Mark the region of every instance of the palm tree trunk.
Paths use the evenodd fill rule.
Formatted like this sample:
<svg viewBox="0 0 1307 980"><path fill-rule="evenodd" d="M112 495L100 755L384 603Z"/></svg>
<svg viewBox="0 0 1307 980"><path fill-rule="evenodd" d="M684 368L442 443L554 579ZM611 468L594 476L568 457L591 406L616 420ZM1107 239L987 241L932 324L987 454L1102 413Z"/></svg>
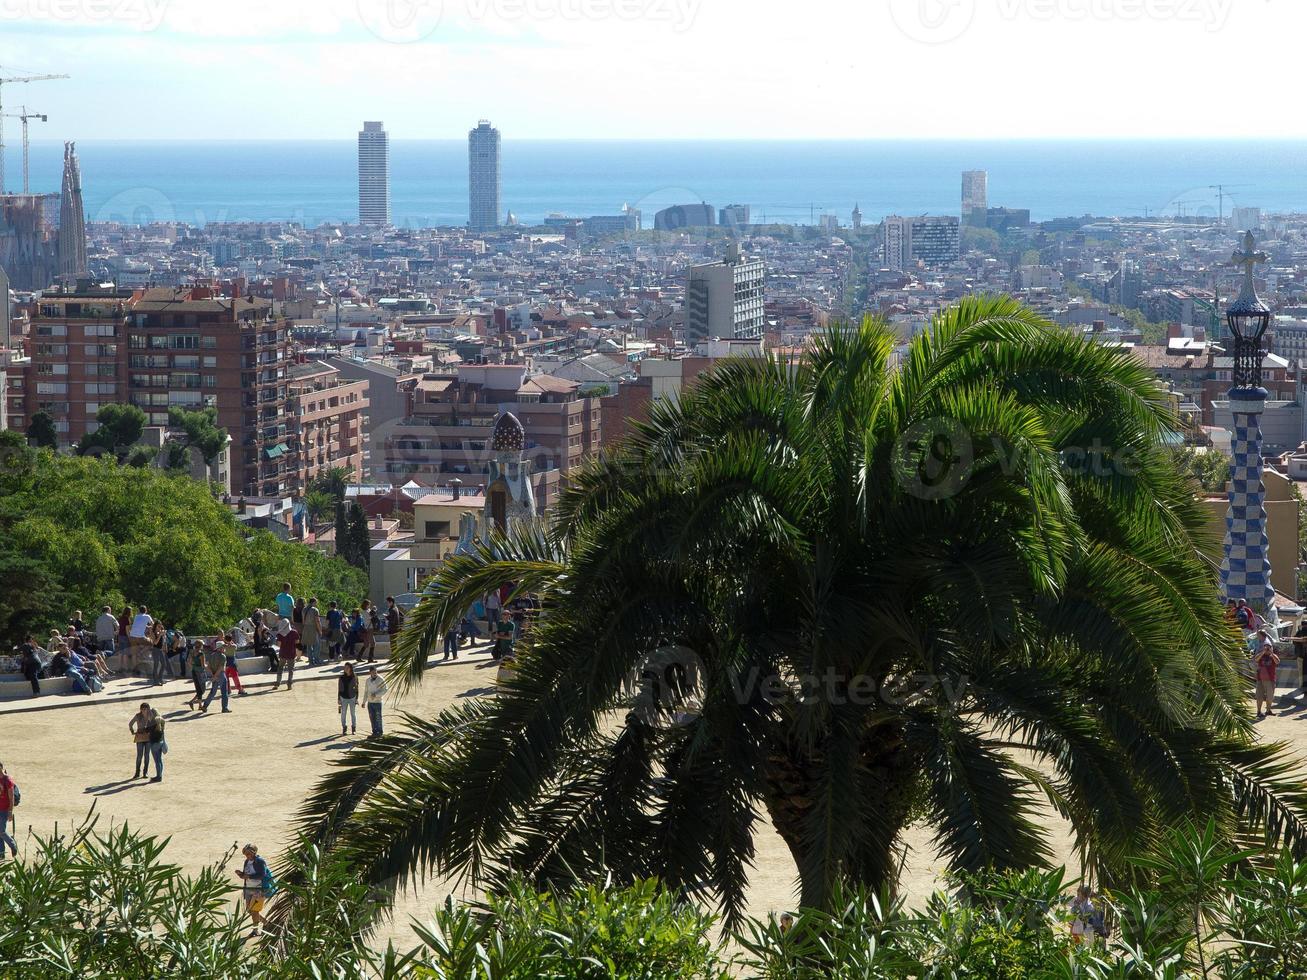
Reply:
<svg viewBox="0 0 1307 980"><path fill-rule="evenodd" d="M807 826L823 781L824 761L819 751L806 754L783 750L768 753L765 802L773 825L791 853L800 877L800 900L802 907L825 908L837 881L876 890L896 886L899 867L895 852L898 836L909 815L918 766L897 740L890 744L880 741L865 748L863 758L882 819L876 826L859 827L857 851L840 856L838 868L810 859Z"/></svg>

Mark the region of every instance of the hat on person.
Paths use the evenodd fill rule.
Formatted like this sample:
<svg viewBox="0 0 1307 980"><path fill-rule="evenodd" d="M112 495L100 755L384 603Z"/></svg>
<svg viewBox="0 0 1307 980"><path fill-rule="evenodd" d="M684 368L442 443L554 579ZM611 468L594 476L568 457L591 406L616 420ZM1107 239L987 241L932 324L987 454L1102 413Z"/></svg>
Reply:
<svg viewBox="0 0 1307 980"><path fill-rule="evenodd" d="M277 633L279 636L283 636L291 630L291 622L285 618L281 618L277 627Z"/></svg>

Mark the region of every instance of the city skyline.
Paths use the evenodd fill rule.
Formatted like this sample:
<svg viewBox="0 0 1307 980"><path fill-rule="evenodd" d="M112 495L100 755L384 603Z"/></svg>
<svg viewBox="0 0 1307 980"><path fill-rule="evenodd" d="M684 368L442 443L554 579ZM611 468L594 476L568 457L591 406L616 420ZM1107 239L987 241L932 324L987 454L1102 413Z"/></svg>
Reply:
<svg viewBox="0 0 1307 980"><path fill-rule="evenodd" d="M153 110L137 130L140 137L197 138L212 133L212 115L234 106L260 106L270 90L295 98L296 113L243 113L245 137L325 137L339 130L339 118L369 118L381 103L392 131L422 137L459 132L466 107L429 102L426 93L477 76L477 112L520 138L823 138L1239 137L1265 128L1246 108L1244 89L1219 70L1178 73L1175 51L1183 44L1186 64L1219 64L1233 50L1261 50L1256 82L1261 91L1290 90L1297 80L1289 45L1307 26L1307 10L1266 4L1236 8L1229 0L1036 0L895 0L866 8L814 3L798 20L780 3L739 4L704 0L606 0L581 7L572 0L327 0L287 0L272 6L237 0L220 8L193 0L117 0L66 9L36 2L0 11L0 66L36 72L69 72L74 78L40 88L40 107L69 139L122 136L120 121L99 110L103 104L133 104L148 87ZM1085 79L1103 113L1069 111L1060 87L1035 84L1054 65L1080 65L1086 51L1105 52L1132 71L1093 72ZM728 117L712 119L666 113L708 88L750 91ZM862 94L866 59L860 49L874 50L879 71L913 78L913 87L897 100L867 99ZM613 85L593 86L594 51L621 51L622 63L642 65ZM803 52L821 50L821 70L805 71ZM586 92L586 113L578 114L563 93ZM1280 122L1285 136L1307 136L1307 123ZM943 57L955 71L922 72L919 66ZM725 38L746 57L720 56Z"/></svg>

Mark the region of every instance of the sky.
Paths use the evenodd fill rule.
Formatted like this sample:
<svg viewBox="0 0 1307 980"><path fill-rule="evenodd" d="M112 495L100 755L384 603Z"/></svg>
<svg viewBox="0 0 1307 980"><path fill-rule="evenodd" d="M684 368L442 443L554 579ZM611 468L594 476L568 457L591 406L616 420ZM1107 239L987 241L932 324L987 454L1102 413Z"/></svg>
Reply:
<svg viewBox="0 0 1307 980"><path fill-rule="evenodd" d="M383 119L393 139L456 139L481 118L490 118L507 138L739 139L1307 137L1307 114L1297 111L1307 7L1301 0L749 0L0 0L0 73L68 73L72 79L3 87L5 113L24 103L51 116L40 135L57 139L147 138L352 139L363 119Z"/></svg>

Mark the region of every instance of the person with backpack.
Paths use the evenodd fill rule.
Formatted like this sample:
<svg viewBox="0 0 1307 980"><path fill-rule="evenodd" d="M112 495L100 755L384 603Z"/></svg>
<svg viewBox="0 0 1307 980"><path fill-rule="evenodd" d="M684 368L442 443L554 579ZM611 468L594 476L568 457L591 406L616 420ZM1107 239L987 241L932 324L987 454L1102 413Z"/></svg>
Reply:
<svg viewBox="0 0 1307 980"><path fill-rule="evenodd" d="M163 756L168 750L165 734L165 720L157 709L151 708L151 720L148 730L148 748L155 765L155 776L148 781L154 783L159 783L163 781Z"/></svg>
<svg viewBox="0 0 1307 980"><path fill-rule="evenodd" d="M21 795L16 784L8 775L2 762L0 764L0 860L3 859L4 845L8 845L11 851L12 856L16 858L18 850L15 839L9 834L9 824L15 808L20 802Z"/></svg>
<svg viewBox="0 0 1307 980"><path fill-rule="evenodd" d="M243 897L254 927L250 938L258 937L265 920L262 914L266 902L276 891L275 879L266 861L259 856L257 846L248 842L241 851L245 858L242 868L234 872L242 881Z"/></svg>

